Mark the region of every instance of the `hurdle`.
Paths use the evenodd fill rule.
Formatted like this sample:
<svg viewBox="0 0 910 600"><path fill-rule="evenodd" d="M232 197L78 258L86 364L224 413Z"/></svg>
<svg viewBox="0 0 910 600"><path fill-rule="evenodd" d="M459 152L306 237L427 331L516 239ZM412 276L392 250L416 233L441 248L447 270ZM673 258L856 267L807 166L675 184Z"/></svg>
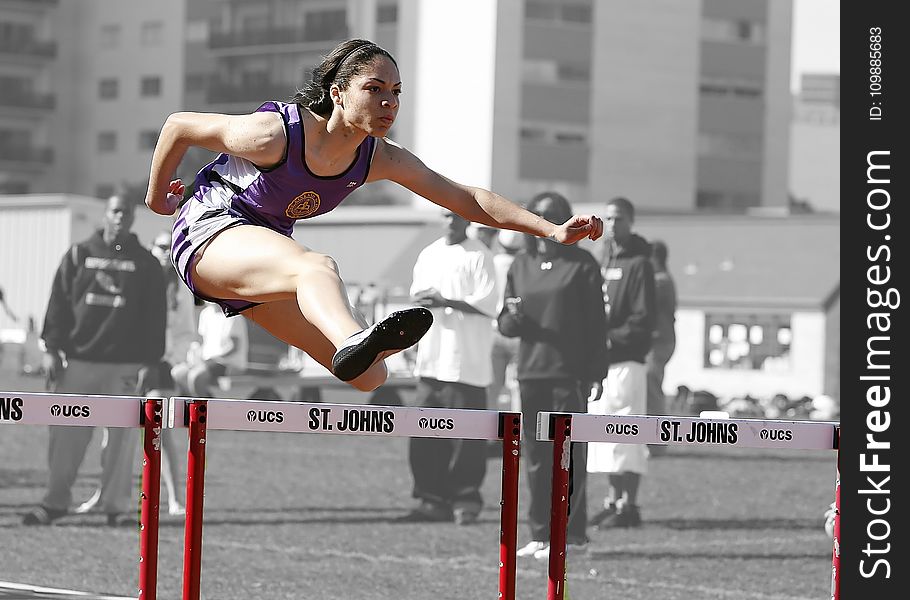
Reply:
<svg viewBox="0 0 910 600"><path fill-rule="evenodd" d="M229 399L201 399L178 397L170 399L166 423L168 427L187 427L189 436L183 581L183 600L199 600L201 589L201 569L205 447L207 430L234 430L398 437L425 437L457 439L498 440L502 442L502 482L500 520L499 599L515 600L518 482L520 452L521 414L516 412L349 404L337 404Z"/></svg>
<svg viewBox="0 0 910 600"><path fill-rule="evenodd" d="M142 427L144 432L141 504L140 513L140 542L138 600L155 600L157 583L158 531L159 524L161 431L163 426L166 400L162 398L146 398L131 396L113 396L20 392L0 392L0 424L123 427Z"/></svg>
<svg viewBox="0 0 910 600"><path fill-rule="evenodd" d="M553 442L553 473L551 515L551 549L548 568L548 600L563 600L565 593L566 530L568 517L568 495L570 447L572 442L609 442L631 444L659 444L710 447L732 447L807 450L812 449L839 450L840 426L838 422L734 419L719 415L715 418L680 416L612 415L539 412L535 439ZM836 508L831 590L831 600L839 600L839 546L840 480L838 468L835 489Z"/></svg>

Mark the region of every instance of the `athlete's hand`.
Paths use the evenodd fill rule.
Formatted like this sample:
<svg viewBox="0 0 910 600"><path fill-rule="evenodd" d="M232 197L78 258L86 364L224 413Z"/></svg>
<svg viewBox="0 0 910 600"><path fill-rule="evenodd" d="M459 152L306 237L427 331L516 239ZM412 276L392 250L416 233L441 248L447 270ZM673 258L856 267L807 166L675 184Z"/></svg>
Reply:
<svg viewBox="0 0 910 600"><path fill-rule="evenodd" d="M553 235L554 240L567 245L573 244L585 238L596 240L603 234L603 223L601 219L594 215L575 215L557 228Z"/></svg>
<svg viewBox="0 0 910 600"><path fill-rule="evenodd" d="M167 214L169 215L173 214L183 197L185 190L185 186L182 182L182 180L178 178L170 182L167 194L166 195L166 209L168 210Z"/></svg>
<svg viewBox="0 0 910 600"><path fill-rule="evenodd" d="M151 186L150 186L146 199L146 204L150 209L159 214L166 215L173 215L183 197L185 190L185 186L179 178L171 181L162 201L158 192Z"/></svg>

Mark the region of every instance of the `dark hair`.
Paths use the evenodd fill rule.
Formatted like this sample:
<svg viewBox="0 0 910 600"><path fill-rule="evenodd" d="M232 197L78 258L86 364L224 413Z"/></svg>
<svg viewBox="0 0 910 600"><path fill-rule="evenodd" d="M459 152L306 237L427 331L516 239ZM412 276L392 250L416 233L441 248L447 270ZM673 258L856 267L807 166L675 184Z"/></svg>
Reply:
<svg viewBox="0 0 910 600"><path fill-rule="evenodd" d="M352 79L363 72L368 65L378 56L387 56L397 67L397 62L389 52L372 42L364 39L350 39L339 44L325 56L323 62L314 68L310 80L305 83L303 89L299 90L293 98L294 102L301 104L320 116L327 117L332 113L333 105L329 91L333 84L337 84L341 90L346 90Z"/></svg>
<svg viewBox="0 0 910 600"><path fill-rule="evenodd" d="M573 216L573 210L571 205L567 198L558 192L552 191L545 191L535 195L528 203L526 207L528 211L540 215L540 206L548 199L551 203L551 208L552 212L547 215L551 219L555 219L555 224L562 224ZM532 254L536 254L537 245L535 236L527 235L526 240L526 249Z"/></svg>
<svg viewBox="0 0 910 600"><path fill-rule="evenodd" d="M629 216L630 221L634 221L635 215L635 211L634 206L631 201L624 197L620 196L613 198L607 202L607 206L614 205L618 207Z"/></svg>

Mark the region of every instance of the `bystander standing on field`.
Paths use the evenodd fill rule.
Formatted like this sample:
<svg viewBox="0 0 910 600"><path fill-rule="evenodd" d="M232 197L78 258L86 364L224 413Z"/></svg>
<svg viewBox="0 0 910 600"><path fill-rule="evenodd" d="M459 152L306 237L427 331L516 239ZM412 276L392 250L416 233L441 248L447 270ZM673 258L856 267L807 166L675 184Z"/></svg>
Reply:
<svg viewBox="0 0 910 600"><path fill-rule="evenodd" d="M635 216L634 205L624 197L615 197L608 202L604 216L605 230L604 256L602 266L605 283L604 297L607 319L607 346L610 365L600 401L589 403L589 412L596 414L646 414L646 357L651 348L655 314L654 278L649 245L646 240L632 231ZM647 472L649 454L646 444L589 443L587 473L607 473L610 485L610 491L601 510L592 517L591 524L597 528L641 526L638 493L641 479Z"/></svg>
<svg viewBox="0 0 910 600"><path fill-rule="evenodd" d="M486 409L486 389L492 381L491 353L493 332L491 326L498 295L492 253L482 242L467 237L468 220L447 210L444 214L446 223L445 235L430 244L420 252L413 268L411 294L416 304L428 308L433 314L433 326L418 344L415 371L418 379L416 401L419 406L458 409ZM409 459L413 481L413 497L420 501L418 506L403 518L407 521L454 521L462 525L476 522L483 504L480 488L486 473L486 444L481 440L415 438L409 441Z"/></svg>
<svg viewBox="0 0 910 600"><path fill-rule="evenodd" d="M528 238L526 248L516 255L507 273L504 305L498 316L499 329L503 335L519 340L517 367L524 437L522 461L526 466L530 500L528 507L528 522L531 540L518 551L518 556L532 556L541 560L549 558L553 449L551 443L536 441L537 413L541 411L586 413L588 399L595 400L601 396L601 383L607 372L606 325L602 291L603 281L597 261L588 250L560 245L547 240ZM569 511L566 542L577 550L587 544L586 444L572 444L571 454ZM549 190L536 195L527 206L530 211L554 223L562 220L573 211L567 198Z"/></svg>
<svg viewBox="0 0 910 600"><path fill-rule="evenodd" d="M86 240L71 247L63 256L54 278L41 337L46 349L44 363L49 392L79 394L141 395L151 386L165 348L166 307L165 282L160 264L131 231L135 207L122 197L114 196L108 200L102 227ZM46 525L68 514L72 497L72 488L95 428L78 426L50 426L48 457L49 476L47 489L40 505L23 516L25 525ZM109 524L134 523L138 496L133 494L132 481L138 438L137 429L108 427L101 457L102 476L99 506L107 515Z"/></svg>

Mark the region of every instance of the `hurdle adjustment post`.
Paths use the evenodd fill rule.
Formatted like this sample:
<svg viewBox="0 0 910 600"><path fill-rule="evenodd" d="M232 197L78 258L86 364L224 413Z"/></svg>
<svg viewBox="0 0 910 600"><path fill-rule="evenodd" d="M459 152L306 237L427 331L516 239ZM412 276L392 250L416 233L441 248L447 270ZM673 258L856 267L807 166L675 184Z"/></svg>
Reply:
<svg viewBox="0 0 910 600"><path fill-rule="evenodd" d="M553 447L553 473L550 528L550 550L548 570L548 600L564 600L566 573L566 532L568 516L569 494L569 483L571 463L571 430L572 416L568 414L551 414L549 424Z"/></svg>
<svg viewBox="0 0 910 600"><path fill-rule="evenodd" d="M500 416L500 431L502 442L502 489L500 545L500 588L499 599L504 600L514 600L516 591L517 545L517 521L518 485L520 454L521 414L502 412Z"/></svg>
<svg viewBox="0 0 910 600"><path fill-rule="evenodd" d="M140 510L140 564L138 600L156 600L158 540L160 492L161 437L163 416L163 403L161 399L143 399L140 415L143 428L143 453L142 486Z"/></svg>
<svg viewBox="0 0 910 600"><path fill-rule="evenodd" d="M187 404L189 435L189 445L187 469L186 508L184 563L183 600L199 600L201 587L200 583L201 567L204 482L207 404L205 400L194 399Z"/></svg>

